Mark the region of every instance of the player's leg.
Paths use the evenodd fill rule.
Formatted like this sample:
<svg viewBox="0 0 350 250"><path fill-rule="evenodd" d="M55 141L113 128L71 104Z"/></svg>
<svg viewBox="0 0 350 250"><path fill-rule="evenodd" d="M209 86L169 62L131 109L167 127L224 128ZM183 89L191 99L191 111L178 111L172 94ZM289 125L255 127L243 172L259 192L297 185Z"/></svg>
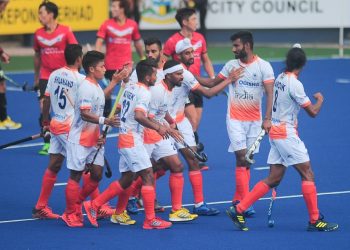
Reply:
<svg viewBox="0 0 350 250"><path fill-rule="evenodd" d="M317 199L317 195L316 186L314 180L314 176L313 172L311 168L310 161L308 161L303 163L297 164L294 166L300 175L302 180L302 192L307 208L309 215L309 223L307 229L309 231L332 231L338 229L338 224L334 223L327 222L323 220L323 216L320 216Z"/></svg>
<svg viewBox="0 0 350 250"><path fill-rule="evenodd" d="M39 82L39 88L38 92L39 104L40 114L39 121L39 125L42 131L43 128L42 125L42 118L43 120L42 113L44 96L48 80L40 79ZM44 137L44 144L42 148L38 153L41 155L48 155L48 153L50 146L50 137Z"/></svg>
<svg viewBox="0 0 350 250"><path fill-rule="evenodd" d="M22 127L22 125L21 123L17 123L11 120L7 113L7 109L6 90L6 83L4 78L1 73L2 71L0 66L0 130L12 129L10 130L18 129Z"/></svg>

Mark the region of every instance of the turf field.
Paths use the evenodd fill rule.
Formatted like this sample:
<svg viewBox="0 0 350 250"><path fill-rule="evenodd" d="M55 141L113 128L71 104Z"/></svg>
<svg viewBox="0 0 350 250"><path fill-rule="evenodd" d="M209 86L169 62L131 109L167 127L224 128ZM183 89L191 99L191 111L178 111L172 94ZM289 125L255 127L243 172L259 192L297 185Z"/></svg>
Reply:
<svg viewBox="0 0 350 250"><path fill-rule="evenodd" d="M205 146L209 159L210 171L203 172L205 201L220 210L221 214L215 217L202 217L191 223L176 223L171 229L158 231L142 231L143 212L136 216L137 224L129 227L111 224L108 220L100 221L100 229L91 228L85 216L85 227L78 229L67 228L62 221L43 221L31 219L31 210L35 203L39 193L42 178L48 159L37 154L41 144L39 140L5 150L0 150L1 168L1 191L0 221L1 249L170 249L343 249L350 249L350 214L347 209L350 204L350 187L349 182L350 170L346 156L350 150L348 127L350 120L350 70L350 59L323 59L309 61L300 78L305 85L305 90L310 96L317 91L321 91L325 97L324 108L316 119L309 118L302 110L299 122L299 133L308 148L316 178L320 209L327 220L339 223L339 231L328 233L314 233L306 232L308 215L301 193L300 178L292 167L288 169L285 178L279 188L273 214L275 221L275 228L267 228L268 196L255 204L256 216L247 221L249 232L242 232L237 230L224 212L229 205L234 191L234 156L227 152L228 140L225 124L226 98L223 94L205 101L205 109L200 129L200 136ZM8 96L9 113L14 120L22 122L23 128L16 131L0 131L0 144L38 133L38 108L35 94L21 91L9 91ZM68 173L64 166L59 176L49 203L55 212L63 213L65 205L64 191ZM252 185L267 175L266 161L269 148L268 141L265 137L259 153L255 158L257 163L252 166ZM117 138L115 129L110 135L106 147L106 155L112 165L113 175L112 179L104 178L101 184L103 190L112 180L118 178L118 154L115 147ZM170 205L168 174L157 183L158 200L165 205ZM187 174L185 174L185 186L183 203L192 210L193 197ZM18 73L9 75L19 82L33 78L33 73ZM282 70L284 64L275 60L272 64L276 75ZM165 213L157 215L167 219L169 209ZM216 73L223 65L215 64ZM117 201L113 200L112 205Z"/></svg>

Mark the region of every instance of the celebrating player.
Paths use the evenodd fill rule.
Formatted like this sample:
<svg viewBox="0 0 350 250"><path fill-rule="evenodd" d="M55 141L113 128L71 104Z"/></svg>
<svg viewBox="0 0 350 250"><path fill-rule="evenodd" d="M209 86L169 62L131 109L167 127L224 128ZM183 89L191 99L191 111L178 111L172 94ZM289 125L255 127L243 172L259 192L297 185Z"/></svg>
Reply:
<svg viewBox="0 0 350 250"><path fill-rule="evenodd" d="M268 177L257 183L250 193L243 198L239 204L230 207L227 213L239 229L246 231L248 230L245 224L245 219L243 213L248 207L268 192L270 188L278 186L283 177L288 166L292 165L300 175L302 182L301 186L302 192L307 208L309 215L308 231L332 231L338 228L338 224L325 222L319 211L317 203L317 194L314 179L314 174L312 170L308 153L304 144L299 137L297 131L297 116L301 107L304 108L308 115L315 118L319 113L323 102L323 95L319 92L313 95L317 102L313 105L304 91L303 85L297 78L306 62L306 56L303 50L299 47L294 47L288 51L286 59L286 70L277 77L274 86L274 94L272 110L272 126L269 134L271 147L268 158L268 162L270 165L270 171Z"/></svg>
<svg viewBox="0 0 350 250"><path fill-rule="evenodd" d="M40 126L42 127L42 110L43 100L48 80L51 73L55 70L65 66L64 54L64 50L67 44L76 44L78 43L74 35L69 27L62 25L57 22L58 12L58 7L55 3L48 1L43 1L39 6L39 20L43 27L37 30L34 35L34 49L35 53L34 58L34 85L39 91L40 116L39 121ZM50 145L50 140L47 136L44 140L44 146L38 153L42 155L47 155Z"/></svg>

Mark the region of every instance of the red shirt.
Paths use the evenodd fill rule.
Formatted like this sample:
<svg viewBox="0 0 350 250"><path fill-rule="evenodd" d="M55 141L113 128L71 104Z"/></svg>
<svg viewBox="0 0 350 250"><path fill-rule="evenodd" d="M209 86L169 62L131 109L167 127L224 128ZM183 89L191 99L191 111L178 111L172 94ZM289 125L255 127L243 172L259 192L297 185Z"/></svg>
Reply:
<svg viewBox="0 0 350 250"><path fill-rule="evenodd" d="M70 27L58 24L54 32L50 33L46 32L44 27L40 28L35 32L34 37L34 50L40 53L41 64L40 71L40 79L49 79L50 74L55 70L65 66L66 64L64 56L64 51L67 44L76 44L78 43Z"/></svg>
<svg viewBox="0 0 350 250"><path fill-rule="evenodd" d="M192 46L193 44L194 50L194 63L190 66L188 70L195 75L200 75L201 57L202 54L207 53L207 47L206 42L204 38L200 33L196 32L194 32L191 41ZM175 60L179 61L179 59L175 51L175 49L177 42L184 39L185 38L180 32L176 32L178 33L173 34L166 42L163 49L164 53L166 56L170 56Z"/></svg>
<svg viewBox="0 0 350 250"><path fill-rule="evenodd" d="M106 51L105 66L107 70L114 70L121 69L124 64L128 62L132 61L132 50L131 45L132 41L136 41L141 39L141 37L137 23L131 19L126 19L126 22L122 25L118 24L115 19L112 18L105 21L101 26L97 33L97 37L104 39L106 44Z"/></svg>

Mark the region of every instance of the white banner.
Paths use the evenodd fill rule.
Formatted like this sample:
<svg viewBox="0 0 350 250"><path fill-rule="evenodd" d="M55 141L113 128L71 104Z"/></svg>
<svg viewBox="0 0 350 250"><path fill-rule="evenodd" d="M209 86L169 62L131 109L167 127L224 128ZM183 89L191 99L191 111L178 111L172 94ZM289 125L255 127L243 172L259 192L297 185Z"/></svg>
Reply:
<svg viewBox="0 0 350 250"><path fill-rule="evenodd" d="M350 27L350 0L209 0L206 24L208 29L252 29L297 28L327 28ZM178 29L180 28L174 17L177 8L183 7L183 0L140 0L141 4L140 8L142 17L140 24L140 29Z"/></svg>

